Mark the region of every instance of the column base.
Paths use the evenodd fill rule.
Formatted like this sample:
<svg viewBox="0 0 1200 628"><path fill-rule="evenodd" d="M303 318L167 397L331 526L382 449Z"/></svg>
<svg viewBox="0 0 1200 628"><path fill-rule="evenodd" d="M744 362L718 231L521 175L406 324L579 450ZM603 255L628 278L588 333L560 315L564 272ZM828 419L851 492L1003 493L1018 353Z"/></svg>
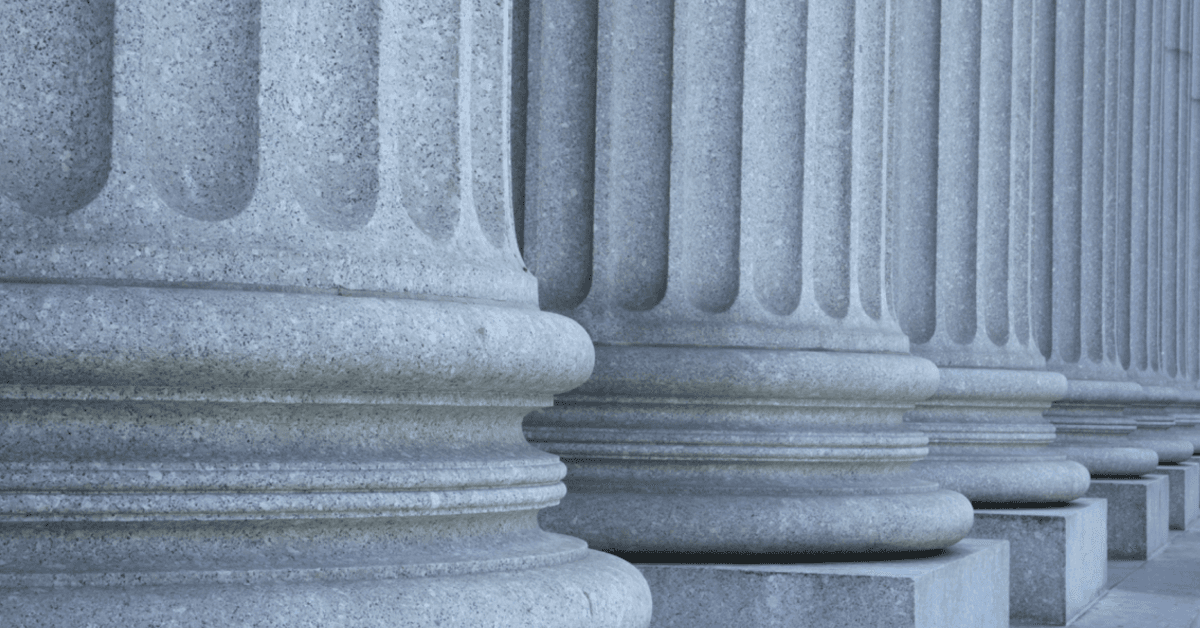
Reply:
<svg viewBox="0 0 1200 628"><path fill-rule="evenodd" d="M116 628L162 626L255 626L278 628L294 626L337 626L390 627L400 625L462 627L487 626L510 627L644 628L649 620L651 600L643 580L632 566L602 552L588 551L579 560L527 569L453 576L341 579L336 572L303 581L286 581L293 574L283 574L272 582L246 582L259 574L230 574L227 582L110 586L74 586L69 577L56 586L11 588L0 586L0 599L4 600L5 618L20 626Z"/></svg>
<svg viewBox="0 0 1200 628"><path fill-rule="evenodd" d="M970 626L974 628L1008 627L1009 623L1009 548L1008 542L969 538L930 557L864 562L780 564L636 564L648 581L654 601L652 628L684 627L691 628L742 626L769 627L879 626L930 628Z"/></svg>
<svg viewBox="0 0 1200 628"><path fill-rule="evenodd" d="M1177 530L1185 530L1192 526L1200 515L1200 464L1192 462L1183 462L1175 464L1157 466L1155 473L1167 475L1170 483L1169 490L1169 528Z"/></svg>
<svg viewBox="0 0 1200 628"><path fill-rule="evenodd" d="M1108 558L1113 559L1146 560L1167 543L1169 518L1169 479L1166 475L1149 474L1141 478L1121 479L1093 479L1087 496L1103 498L1108 501Z"/></svg>
<svg viewBox="0 0 1200 628"><path fill-rule="evenodd" d="M977 509L970 538L1007 540L1010 544L1010 617L1013 622L1064 626L1083 611L1105 586L1107 572L1107 506L1104 499L1081 498L1065 505L1039 508Z"/></svg>
<svg viewBox="0 0 1200 628"><path fill-rule="evenodd" d="M1069 459L1083 464L1093 477L1132 477L1154 472L1158 465L1158 454L1152 449L1128 446L1127 438L1114 443L1081 442L1066 439L1060 436L1060 440L1056 441L1052 447Z"/></svg>

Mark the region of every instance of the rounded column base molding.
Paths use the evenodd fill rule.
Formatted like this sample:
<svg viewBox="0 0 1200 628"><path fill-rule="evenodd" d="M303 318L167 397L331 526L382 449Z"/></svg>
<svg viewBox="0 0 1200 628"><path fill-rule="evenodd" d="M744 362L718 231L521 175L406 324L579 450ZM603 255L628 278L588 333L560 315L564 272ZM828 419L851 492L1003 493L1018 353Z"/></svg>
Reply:
<svg viewBox="0 0 1200 628"><path fill-rule="evenodd" d="M582 538L596 548L617 552L748 553L896 552L944 548L963 538L970 530L973 512L967 499L911 475L910 466L928 453L928 438L903 427L902 414L934 390L938 374L930 361L904 354L873 354L743 348L599 346L594 377L581 387L557 398L555 407L530 414L525 420L525 435L533 444L562 457L568 468L568 493L560 505L540 515L546 528Z"/></svg>
<svg viewBox="0 0 1200 628"><path fill-rule="evenodd" d="M1090 480L1086 469L1047 447L1054 439L1054 428L1041 415L1052 402L1066 393L1066 380L1061 374L1041 370L981 368L939 367L940 380L937 392L928 400L921 402L906 415L906 421L912 428L928 434L930 441L930 456L912 467L916 473L948 489L960 492L975 503L1055 503L1071 501L1086 494Z"/></svg>
<svg viewBox="0 0 1200 628"><path fill-rule="evenodd" d="M945 548L967 536L973 524L973 509L965 497L914 479L906 491L870 494L870 488L841 495L785 495L756 493L752 487L735 494L674 490L669 486L650 487L640 492L613 492L570 490L559 506L541 511L538 519L544 528L583 537L591 547L608 551L695 554L806 554L922 551Z"/></svg>
<svg viewBox="0 0 1200 628"><path fill-rule="evenodd" d="M185 287L115 287L88 285L0 283L0 319L20 322L0 329L0 378L4 383L0 398L54 398L219 401L283 401L347 403L379 403L437 392L480 392L493 397L516 396L531 407L548 403L551 395L586 380L592 361L592 345L585 331L573 320L513 303L467 303L453 299L358 296Z"/></svg>
<svg viewBox="0 0 1200 628"><path fill-rule="evenodd" d="M1179 390L1179 400L1173 410L1176 423L1176 434L1192 443L1196 451L1200 453L1200 390L1191 387L1191 382Z"/></svg>
<svg viewBox="0 0 1200 628"><path fill-rule="evenodd" d="M1078 379L1068 376L1068 384L1066 394L1053 404L1054 408L1065 407L1085 407L1104 408L1119 412L1125 407L1138 401L1143 396L1143 387L1135 382L1105 379Z"/></svg>
<svg viewBox="0 0 1200 628"><path fill-rule="evenodd" d="M1056 402L1045 413L1046 419L1055 426L1058 435L1053 445L1055 451L1085 466L1093 477L1133 477L1153 472L1158 464L1158 457L1154 450L1132 444L1129 438L1137 428L1137 421L1125 414L1124 408L1142 396L1142 386L1134 382L1104 379L1082 379L1069 378L1067 396Z"/></svg>
<svg viewBox="0 0 1200 628"><path fill-rule="evenodd" d="M1059 503L1068 502L1083 496L1090 486L1090 475L1086 467L1066 458L1058 449L1048 449L1047 454L1023 460L1018 456L997 456L992 459L976 454L967 454L953 458L943 454L934 455L914 465L914 471L924 478L937 483L943 488L959 492L976 504L1025 503Z"/></svg>
<svg viewBox="0 0 1200 628"><path fill-rule="evenodd" d="M460 627L483 626L602 628L642 628L650 622L651 594L643 577L633 566L617 558L581 547L570 561L528 568L450 576L371 578L340 577L331 571L320 578L297 580L291 572L253 573L225 572L223 581L176 584L140 584L140 573L124 574L123 583L106 586L75 586L68 575L53 587L0 587L5 604L5 619L21 626L89 626L97 628L145 628L169 625L238 625L282 628L303 625L379 627L440 625Z"/></svg>
<svg viewBox="0 0 1200 628"><path fill-rule="evenodd" d="M580 402L605 403L609 400L636 403L748 406L773 407L839 407L860 416L859 420L832 425L878 424L883 417L895 420L894 409L906 409L933 393L938 383L938 369L926 359L897 353L862 353L743 347L608 345L596 344L593 374L583 385L560 397L559 405ZM829 426L830 422L814 416L807 423Z"/></svg>
<svg viewBox="0 0 1200 628"><path fill-rule="evenodd" d="M1090 444L1080 439L1071 439L1055 443L1053 448L1068 458L1085 466L1093 477L1132 477L1154 472L1159 463L1157 454L1153 449L1119 445L1130 442L1125 438L1118 441L1094 442Z"/></svg>
<svg viewBox="0 0 1200 628"><path fill-rule="evenodd" d="M1156 453L1160 464L1184 462L1194 455L1195 448L1191 441L1180 438L1170 429L1140 427L1131 435L1128 443L1135 447L1140 447L1152 450Z"/></svg>
<svg viewBox="0 0 1200 628"><path fill-rule="evenodd" d="M588 549L583 541L539 530L535 513L562 498L564 464L522 440L521 417L586 379L592 364L592 343L577 322L518 303L388 296L352 296L190 286L151 287L0 283L0 317L18 323L0 329L0 420L8 437L0 444L0 537L7 541L0 569L0 598L13 625L124 627L187 625L289 626L312 625L575 626L581 628L642 628L650 621L650 594L645 579L629 563Z"/></svg>
<svg viewBox="0 0 1200 628"><path fill-rule="evenodd" d="M1125 415L1136 423L1137 428L1130 436L1130 445L1154 450L1158 456L1160 465L1186 461L1194 454L1195 448L1191 441L1181 437L1175 428L1176 422L1172 413L1172 407L1180 400L1181 392L1157 379L1150 383L1143 383L1141 393L1138 398L1125 407Z"/></svg>
<svg viewBox="0 0 1200 628"><path fill-rule="evenodd" d="M1192 443L1193 447L1193 455L1200 451L1200 417L1191 416L1187 417L1177 417L1176 427L1171 430L1173 435Z"/></svg>

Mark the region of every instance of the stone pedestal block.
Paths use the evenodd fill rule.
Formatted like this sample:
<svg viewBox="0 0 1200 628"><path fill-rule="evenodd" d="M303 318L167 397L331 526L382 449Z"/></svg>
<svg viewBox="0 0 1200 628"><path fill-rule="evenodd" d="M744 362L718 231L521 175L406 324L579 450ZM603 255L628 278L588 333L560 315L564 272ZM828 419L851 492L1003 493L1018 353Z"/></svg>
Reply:
<svg viewBox="0 0 1200 628"><path fill-rule="evenodd" d="M654 601L652 628L695 628L743 626L772 627L882 626L910 628L1008 627L1009 623L1009 543L1000 540L966 539L932 557L868 562L739 565L727 564L637 564L650 585Z"/></svg>
<svg viewBox="0 0 1200 628"><path fill-rule="evenodd" d="M1105 376L1092 373L1088 370L1104 372L1102 368L1069 368L1065 365L1056 364L1069 378L1067 396L1052 406L1044 415L1056 428L1054 448L1070 459L1083 464L1094 477L1131 477L1153 472L1158 465L1158 454L1152 448L1135 446L1130 440L1130 436L1137 428L1136 420L1125 416L1124 407L1135 400L1141 393L1141 386L1135 383L1116 379L1116 375Z"/></svg>
<svg viewBox="0 0 1200 628"><path fill-rule="evenodd" d="M1169 479L1165 475L1150 474L1141 478L1127 479L1094 479L1087 496L1103 498L1108 501L1108 555L1110 559L1124 559L1145 560L1166 544L1168 537L1169 507Z"/></svg>
<svg viewBox="0 0 1200 628"><path fill-rule="evenodd" d="M1192 526L1200 513L1200 464L1192 462L1183 462L1175 464L1161 465L1157 467L1156 473L1168 476L1170 484L1169 489L1169 529L1185 530Z"/></svg>
<svg viewBox="0 0 1200 628"><path fill-rule="evenodd" d="M1107 505L1105 499L1081 498L1067 505L1028 509L977 509L971 538L1002 539L1010 542L1010 617L1015 622L1054 625L1064 625L1083 611L1104 587L1107 574Z"/></svg>

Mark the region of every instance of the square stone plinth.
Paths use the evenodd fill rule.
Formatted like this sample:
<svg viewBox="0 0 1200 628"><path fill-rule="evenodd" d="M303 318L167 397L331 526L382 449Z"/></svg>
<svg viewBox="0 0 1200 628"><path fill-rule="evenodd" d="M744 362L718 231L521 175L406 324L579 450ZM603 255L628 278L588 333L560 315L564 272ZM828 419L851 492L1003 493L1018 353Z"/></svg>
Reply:
<svg viewBox="0 0 1200 628"><path fill-rule="evenodd" d="M1083 611L1099 594L1106 582L1108 554L1107 543L1107 505L1105 499L1081 498L1069 504L1055 507L1011 509L976 509L971 538L1004 539L1010 542L1010 617L1015 624L1065 625Z"/></svg>
<svg viewBox="0 0 1200 628"><path fill-rule="evenodd" d="M1009 626L1009 545L1006 541L967 539L931 557L858 562L783 564L636 564L649 583L654 603L652 628L803 627L852 627L871 626L905 628L997 628Z"/></svg>
<svg viewBox="0 0 1200 628"><path fill-rule="evenodd" d="M1087 496L1103 498L1108 501L1108 550L1110 559L1124 559L1145 560L1165 545L1168 539L1169 509L1169 479L1166 475L1148 474L1139 478L1125 479L1092 479Z"/></svg>
<svg viewBox="0 0 1200 628"><path fill-rule="evenodd" d="M1156 473L1167 475L1170 483L1169 492L1169 528L1179 530L1186 530L1192 525L1200 514L1200 464L1189 461L1176 464L1167 464L1158 466Z"/></svg>

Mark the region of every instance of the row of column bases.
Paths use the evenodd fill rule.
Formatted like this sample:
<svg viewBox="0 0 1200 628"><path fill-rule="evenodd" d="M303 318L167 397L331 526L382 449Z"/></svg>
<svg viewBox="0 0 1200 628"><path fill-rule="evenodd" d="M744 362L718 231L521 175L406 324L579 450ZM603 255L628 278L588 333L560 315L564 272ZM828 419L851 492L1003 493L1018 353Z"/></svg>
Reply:
<svg viewBox="0 0 1200 628"><path fill-rule="evenodd" d="M1200 36L1200 8L1190 0L855 0L571 0L356 3L347 12L261 0L231 12L219 2L188 2L185 21L166 3L17 1L0 14L11 40L0 49L0 249L0 622L18 626L1007 626L1009 621L1065 625L1103 590L1107 557L1147 558L1200 515L1200 257L1200 68L1189 52Z"/></svg>

